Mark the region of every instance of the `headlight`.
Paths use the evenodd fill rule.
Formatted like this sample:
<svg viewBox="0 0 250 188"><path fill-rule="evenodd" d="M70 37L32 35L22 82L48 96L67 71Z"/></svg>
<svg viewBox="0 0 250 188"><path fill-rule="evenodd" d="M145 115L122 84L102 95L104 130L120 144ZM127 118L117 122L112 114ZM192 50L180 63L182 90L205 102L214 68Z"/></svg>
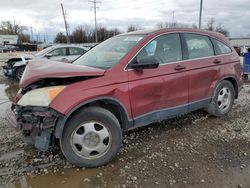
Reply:
<svg viewBox="0 0 250 188"><path fill-rule="evenodd" d="M66 86L55 86L51 87L48 87L36 89L32 90L28 92L19 100L17 104L23 106L49 106L49 105L52 101Z"/></svg>

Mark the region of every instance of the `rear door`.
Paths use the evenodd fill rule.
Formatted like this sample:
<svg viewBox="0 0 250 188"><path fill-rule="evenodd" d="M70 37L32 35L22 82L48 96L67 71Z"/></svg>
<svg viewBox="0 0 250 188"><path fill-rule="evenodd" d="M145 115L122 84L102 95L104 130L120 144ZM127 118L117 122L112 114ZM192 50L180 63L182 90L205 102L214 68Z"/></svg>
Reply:
<svg viewBox="0 0 250 188"><path fill-rule="evenodd" d="M205 106L209 103L211 96L211 89L218 80L223 73L223 69L222 62L223 64L221 57L215 57L215 54L213 44L211 40L208 36L199 34L190 33L186 33L181 35L184 42L186 57L184 63L188 70L189 82L188 81L189 89L189 111L195 110L201 108Z"/></svg>
<svg viewBox="0 0 250 188"><path fill-rule="evenodd" d="M182 64L182 52L180 36L178 33L168 34L162 35L154 39L145 46L137 55L131 63L139 63L143 60L147 59L156 59L160 64L157 69L151 69L135 70L131 69L128 71L129 79L130 100L135 124L137 126L143 125L162 120L179 113L183 113L187 111L188 95L188 84L187 86L188 78L185 68Z"/></svg>

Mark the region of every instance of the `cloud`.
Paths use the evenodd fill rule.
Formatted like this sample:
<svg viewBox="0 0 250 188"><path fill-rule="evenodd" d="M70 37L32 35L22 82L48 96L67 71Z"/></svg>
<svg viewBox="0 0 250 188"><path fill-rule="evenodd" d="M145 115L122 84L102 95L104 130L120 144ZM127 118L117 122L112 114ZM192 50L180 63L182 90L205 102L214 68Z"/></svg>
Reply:
<svg viewBox="0 0 250 188"><path fill-rule="evenodd" d="M98 4L99 9L97 11L98 23L110 28L114 28L115 27L125 31L129 24L139 25L142 28L153 28L158 22L172 22L173 12L174 10L174 20L178 22L189 24L198 24L199 10L199 6L200 0L188 0L184 1L178 0L136 0L121 0L117 1L113 0L102 0L102 4ZM64 31L64 26L60 3L62 2L67 13L67 17L71 30L78 25L82 25L87 24L94 25L94 13L88 0L52 0L44 0L40 1L30 0L13 0L11 1L2 1L0 8L0 21L4 21L8 20L13 21L13 17L15 18L16 22L33 28L34 32L53 36L60 31ZM249 6L245 6L249 4L249 0L229 0L225 1L211 0L203 0L203 25L204 27L210 18L215 18L216 22L220 23L229 30L231 35L236 36L242 36L250 34L250 23L247 19L250 15Z"/></svg>

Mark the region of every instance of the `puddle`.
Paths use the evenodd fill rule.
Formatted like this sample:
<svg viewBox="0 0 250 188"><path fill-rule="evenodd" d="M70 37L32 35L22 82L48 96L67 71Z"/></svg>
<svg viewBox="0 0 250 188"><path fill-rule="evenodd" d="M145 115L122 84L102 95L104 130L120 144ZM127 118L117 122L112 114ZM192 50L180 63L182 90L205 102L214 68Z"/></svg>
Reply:
<svg viewBox="0 0 250 188"><path fill-rule="evenodd" d="M5 117L5 113L6 109L11 103L12 102L14 101L15 96L18 91L18 84L10 81L9 83L1 84L0 85L0 117L3 118ZM0 78L1 80L1 76Z"/></svg>
<svg viewBox="0 0 250 188"><path fill-rule="evenodd" d="M49 187L58 188L81 187L87 188L106 187L114 187L120 184L120 186L126 182L126 178L120 175L118 165L117 167L113 167L109 166L99 168L89 169L79 169L75 168L65 169L55 173L49 173L45 175L37 176L24 176L18 179L16 182L6 185L7 188L26 188L30 187L35 188L40 188Z"/></svg>

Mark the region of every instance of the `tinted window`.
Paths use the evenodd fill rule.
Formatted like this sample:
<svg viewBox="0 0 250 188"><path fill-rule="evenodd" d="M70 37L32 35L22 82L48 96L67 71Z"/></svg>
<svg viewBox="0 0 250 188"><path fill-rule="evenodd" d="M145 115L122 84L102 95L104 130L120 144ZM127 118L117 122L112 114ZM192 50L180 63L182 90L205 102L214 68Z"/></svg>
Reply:
<svg viewBox="0 0 250 188"><path fill-rule="evenodd" d="M57 56L66 56L66 48L58 48L48 53L48 55L51 55L52 57Z"/></svg>
<svg viewBox="0 0 250 188"><path fill-rule="evenodd" d="M70 47L69 50L69 54L72 55L81 55L85 53L86 51L83 49L82 48Z"/></svg>
<svg viewBox="0 0 250 188"><path fill-rule="evenodd" d="M147 59L147 58L151 59L153 58L159 61L160 65L161 64L178 61L182 60L182 55L181 44L179 34L167 34L169 35L164 35L159 37L152 41L143 49L140 52L137 56L137 60L138 62L143 59Z"/></svg>
<svg viewBox="0 0 250 188"><path fill-rule="evenodd" d="M231 48L226 45L223 43L215 39L213 39L213 41L216 47L216 55L224 54L231 53L232 52Z"/></svg>
<svg viewBox="0 0 250 188"><path fill-rule="evenodd" d="M214 54L214 52L212 44L209 38L206 36L194 34L185 34L185 36L187 44L189 58L197 58L213 56Z"/></svg>

